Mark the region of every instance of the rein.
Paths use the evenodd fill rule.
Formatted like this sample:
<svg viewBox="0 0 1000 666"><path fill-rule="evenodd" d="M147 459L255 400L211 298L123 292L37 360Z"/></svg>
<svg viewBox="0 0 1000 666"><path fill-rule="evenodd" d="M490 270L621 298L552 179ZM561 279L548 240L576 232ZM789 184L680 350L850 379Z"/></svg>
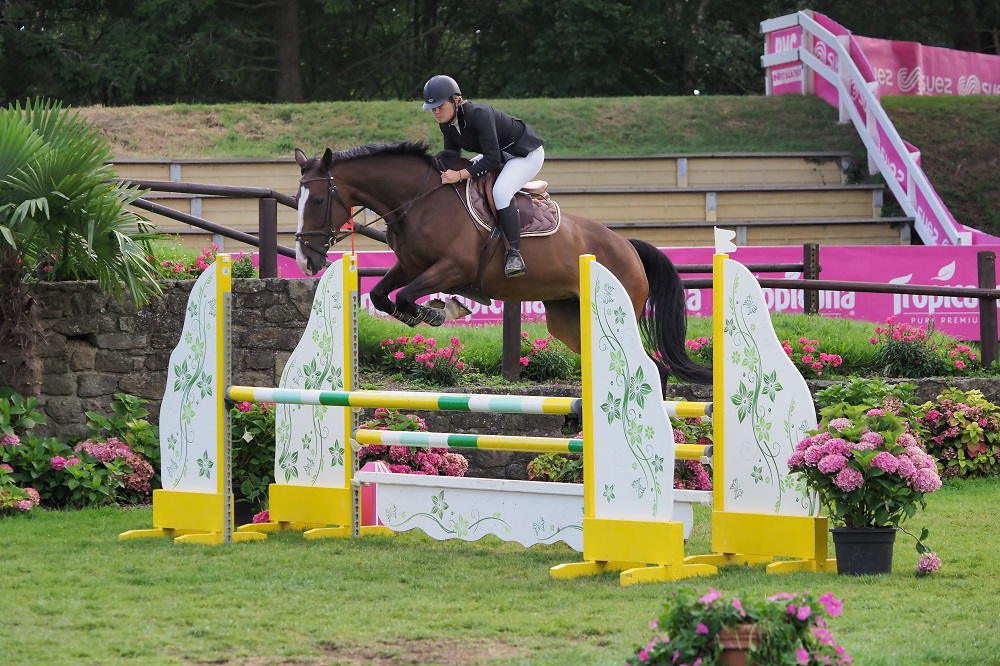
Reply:
<svg viewBox="0 0 1000 666"><path fill-rule="evenodd" d="M338 232L333 231L332 212L334 199L343 206L348 214L345 224L361 213L364 209L352 214L351 207L340 194L333 180L332 174L328 172L326 177L304 179L300 180L299 185L323 180L327 181L327 207L324 215L323 228L309 231L295 232L296 241L316 252L325 255L330 248L338 242L354 233L353 230ZM429 165L423 182L414 197L407 202L364 224L364 226L370 226L381 220L385 220L387 226L393 224L387 217L401 210L398 219L404 218L414 203L434 193L445 185L439 184L426 192L422 192L433 170ZM321 236L326 240L324 248L319 248L311 242L302 238L309 236ZM332 231L327 231L328 226Z"/></svg>

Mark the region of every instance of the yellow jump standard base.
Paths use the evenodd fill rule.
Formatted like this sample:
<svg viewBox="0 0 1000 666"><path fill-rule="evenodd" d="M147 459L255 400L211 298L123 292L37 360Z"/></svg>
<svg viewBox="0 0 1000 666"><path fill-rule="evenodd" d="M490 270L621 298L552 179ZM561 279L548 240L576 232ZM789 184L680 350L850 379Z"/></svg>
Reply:
<svg viewBox="0 0 1000 666"><path fill-rule="evenodd" d="M621 571L619 583L623 586L644 582L676 580L689 577L713 575L717 571L716 567L706 564L684 562L683 523L601 519L584 517L583 522L583 562L562 564L550 569L550 576L558 578L571 578L600 574L609 571Z"/></svg>
<svg viewBox="0 0 1000 666"><path fill-rule="evenodd" d="M157 489L153 493L153 528L127 531L119 535L119 539L154 538L173 538L176 543L192 543L210 545L220 545L226 542L224 518L224 496L220 493L206 493L186 492ZM231 531L232 542L239 542L259 540L266 538L264 534L252 531ZM234 500L230 496L230 507Z"/></svg>

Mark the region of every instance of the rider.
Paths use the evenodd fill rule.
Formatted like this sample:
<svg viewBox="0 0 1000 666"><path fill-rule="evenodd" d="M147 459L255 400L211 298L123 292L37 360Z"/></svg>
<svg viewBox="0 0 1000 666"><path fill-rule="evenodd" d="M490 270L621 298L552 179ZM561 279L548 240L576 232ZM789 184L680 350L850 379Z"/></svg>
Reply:
<svg viewBox="0 0 1000 666"><path fill-rule="evenodd" d="M539 172L544 160L543 140L524 122L488 105L469 102L463 99L458 84L450 77L436 74L426 82L423 89L424 102L422 108L431 111L444 137L444 153L460 156L462 149L479 154L468 169L446 170L441 177L442 184L452 184L468 178L478 179L491 170L502 167L493 187L493 195L498 214L499 225L507 239L509 247L505 257L505 275L510 278L524 276L525 266L519 250L520 221L514 194Z"/></svg>

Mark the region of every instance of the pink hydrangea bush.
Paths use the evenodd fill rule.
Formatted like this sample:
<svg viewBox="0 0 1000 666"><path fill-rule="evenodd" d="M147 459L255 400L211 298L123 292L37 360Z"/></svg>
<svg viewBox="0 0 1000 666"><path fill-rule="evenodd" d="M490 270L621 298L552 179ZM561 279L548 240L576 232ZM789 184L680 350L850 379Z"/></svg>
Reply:
<svg viewBox="0 0 1000 666"><path fill-rule="evenodd" d="M468 461L463 455L451 452L448 448L429 448L402 446L393 446L376 444L361 447L359 451L359 467L371 461L384 461L392 473L457 476L464 476L468 469ZM406 431L426 431L426 425L423 419L413 414L408 414L385 408L377 408L374 413L374 418L364 423L363 428L372 429Z"/></svg>
<svg viewBox="0 0 1000 666"><path fill-rule="evenodd" d="M396 338L386 338L380 342L380 369L392 373L400 373L406 376L426 380L431 383L442 386L454 386L468 367L463 358L463 347L458 337L452 337L447 346L438 346L436 339L417 334L413 336L400 336Z"/></svg>
<svg viewBox="0 0 1000 666"><path fill-rule="evenodd" d="M850 528L889 527L901 528L904 521L926 506L926 496L942 487L936 461L925 449L917 434L892 413L876 407L858 415L847 409L847 415L824 421L816 433L800 441L788 460L789 470L803 478L809 489L818 493L831 521ZM918 537L914 536L918 553L921 557L930 551L924 543L929 531L923 529Z"/></svg>
<svg viewBox="0 0 1000 666"><path fill-rule="evenodd" d="M939 472L943 478L981 476L994 476L1000 469L1000 407L985 398L982 392L975 389L964 391L957 388L947 388L937 398L937 402L927 402L916 409L915 426L926 443L927 449L937 460Z"/></svg>
<svg viewBox="0 0 1000 666"><path fill-rule="evenodd" d="M19 487L13 477L13 469L10 464L1 463L0 468L0 516L10 513L25 513L29 512L40 504L40 494L32 487Z"/></svg>
<svg viewBox="0 0 1000 666"><path fill-rule="evenodd" d="M712 480L710 471L699 460L691 460L675 459L674 480L673 488L677 489L700 490L712 490ZM671 417L675 444L692 444L711 445L713 441L713 430L710 422L699 418L677 419Z"/></svg>
<svg viewBox="0 0 1000 666"><path fill-rule="evenodd" d="M787 461L790 471L801 476L809 488L818 493L832 522L853 528L898 526L926 505L925 495L939 490L941 483L934 458L927 453L919 439L896 416L881 409L871 409L856 417L838 417L823 423L816 433L800 441Z"/></svg>
<svg viewBox="0 0 1000 666"><path fill-rule="evenodd" d="M129 470L122 475L122 482L127 489L143 496L149 496L151 492L150 482L154 475L154 469L148 460L136 453L126 444L122 442L117 438L112 437L103 442L97 442L89 440L77 444L74 450L83 452L104 463L110 463L119 457L126 465Z"/></svg>

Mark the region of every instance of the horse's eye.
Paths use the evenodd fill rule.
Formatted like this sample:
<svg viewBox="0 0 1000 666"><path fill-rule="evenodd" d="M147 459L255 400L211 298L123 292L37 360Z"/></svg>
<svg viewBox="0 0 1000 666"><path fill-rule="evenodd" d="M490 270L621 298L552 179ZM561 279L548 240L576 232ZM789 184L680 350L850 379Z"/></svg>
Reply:
<svg viewBox="0 0 1000 666"><path fill-rule="evenodd" d="M316 197L312 198L311 197L310 203L315 206L322 206L324 202L324 200L320 198L314 198Z"/></svg>

